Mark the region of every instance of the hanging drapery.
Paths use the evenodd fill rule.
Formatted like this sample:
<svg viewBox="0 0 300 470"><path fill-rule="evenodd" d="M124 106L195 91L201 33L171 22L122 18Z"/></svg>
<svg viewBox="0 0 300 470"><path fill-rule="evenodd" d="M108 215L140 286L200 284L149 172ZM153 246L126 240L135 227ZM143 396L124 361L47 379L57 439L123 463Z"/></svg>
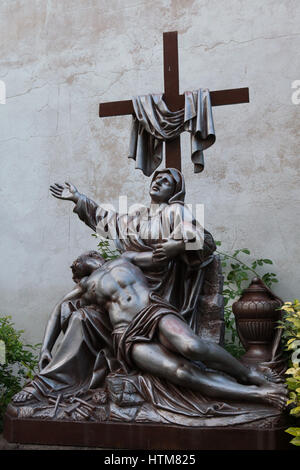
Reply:
<svg viewBox="0 0 300 470"><path fill-rule="evenodd" d="M141 169L146 176L150 176L155 171L162 161L163 155L163 142L176 138L184 131L190 132L191 138L191 158L194 165L194 172L197 173L203 171L204 165L204 160L203 151L212 145L215 141L215 134L211 104L209 90L205 89L200 89L193 92L188 91L184 93L185 99L185 104L184 109L173 112L168 109L164 101L162 94L152 94L134 97L132 100L135 113L133 116L130 141L129 158L133 158L136 162L136 168Z"/></svg>

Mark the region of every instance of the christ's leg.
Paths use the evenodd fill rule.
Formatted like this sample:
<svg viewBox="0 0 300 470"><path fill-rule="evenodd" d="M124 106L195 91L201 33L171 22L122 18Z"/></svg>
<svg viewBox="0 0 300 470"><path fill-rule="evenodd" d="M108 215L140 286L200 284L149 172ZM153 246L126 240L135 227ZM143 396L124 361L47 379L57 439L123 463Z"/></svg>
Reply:
<svg viewBox="0 0 300 470"><path fill-rule="evenodd" d="M166 347L170 346L186 358L193 361L201 361L206 364L210 368L225 372L243 383L248 383L258 385L268 384L268 379L262 374L253 369L246 367L223 348L214 342L203 340L193 332L189 325L174 315L170 314L161 318L159 325L160 340Z"/></svg>
<svg viewBox="0 0 300 470"><path fill-rule="evenodd" d="M132 349L132 360L140 370L161 378L176 385L184 387L204 394L211 397L219 399L238 401L250 401L268 403L280 408L284 407L286 400L286 396L283 390L277 389L269 385L262 386L248 385L242 385L226 377L220 373L212 373L204 371L186 359L169 351L161 345L154 343L144 343L140 342L135 344Z"/></svg>

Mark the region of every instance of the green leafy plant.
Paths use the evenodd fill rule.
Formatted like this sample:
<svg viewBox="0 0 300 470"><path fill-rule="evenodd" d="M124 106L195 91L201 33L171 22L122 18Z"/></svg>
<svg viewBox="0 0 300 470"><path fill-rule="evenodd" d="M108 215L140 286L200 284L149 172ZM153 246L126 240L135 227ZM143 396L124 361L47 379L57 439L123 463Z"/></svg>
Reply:
<svg viewBox="0 0 300 470"><path fill-rule="evenodd" d="M248 265L244 260L245 256L250 256L252 252L247 248L237 249L231 254L223 251L218 248L217 251L221 258L224 277L224 286L223 290L224 302L224 314L226 334L225 335L225 347L230 353L236 357L240 357L244 353L244 349L240 342L237 332L234 317L232 313L232 303L241 296L243 291L249 284L251 278L255 277L259 278L269 287L278 282L277 278L275 273L269 272L262 274L258 271L265 265L271 265L274 263L269 259L253 259ZM221 241L216 242L217 247L221 247Z"/></svg>
<svg viewBox="0 0 300 470"><path fill-rule="evenodd" d="M285 347L290 356L290 367L286 372L287 377L286 381L289 391L289 396L288 405L290 405L290 414L296 418L300 418L300 368L299 364L300 360L300 303L298 299L295 299L294 302L285 302L281 309L283 312L283 317L279 324L278 328L282 328L283 332L282 336L285 343ZM291 427L285 431L295 437L290 442L296 446L300 446L300 427Z"/></svg>
<svg viewBox="0 0 300 470"><path fill-rule="evenodd" d="M36 354L36 350L40 345L35 345L23 344L21 337L24 332L23 330L16 330L10 316L0 317L0 339L2 347L1 349L0 376L0 429L2 429L3 421L3 417L7 406L14 394L21 390L25 382L32 379L38 363L38 359Z"/></svg>
<svg viewBox="0 0 300 470"><path fill-rule="evenodd" d="M102 240L102 239L98 242L97 247L101 255L105 260L109 261L117 258L120 256L120 252L116 249L112 249L109 240ZM93 237L98 238L98 234L92 234Z"/></svg>

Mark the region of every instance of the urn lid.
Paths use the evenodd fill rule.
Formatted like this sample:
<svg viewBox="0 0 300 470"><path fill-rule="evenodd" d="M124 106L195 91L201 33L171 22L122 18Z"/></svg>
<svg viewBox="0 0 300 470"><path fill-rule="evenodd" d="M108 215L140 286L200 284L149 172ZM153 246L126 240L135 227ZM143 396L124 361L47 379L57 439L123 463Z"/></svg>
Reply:
<svg viewBox="0 0 300 470"><path fill-rule="evenodd" d="M247 300L251 298L253 300L274 300L281 304L282 302L265 284L262 280L256 277L254 277L251 282L251 283L248 288L246 288L243 292L241 297L240 300Z"/></svg>
<svg viewBox="0 0 300 470"><path fill-rule="evenodd" d="M259 278L255 277L254 277L249 287L244 290L245 294L247 292L263 292L267 289L264 288L266 287L262 281Z"/></svg>

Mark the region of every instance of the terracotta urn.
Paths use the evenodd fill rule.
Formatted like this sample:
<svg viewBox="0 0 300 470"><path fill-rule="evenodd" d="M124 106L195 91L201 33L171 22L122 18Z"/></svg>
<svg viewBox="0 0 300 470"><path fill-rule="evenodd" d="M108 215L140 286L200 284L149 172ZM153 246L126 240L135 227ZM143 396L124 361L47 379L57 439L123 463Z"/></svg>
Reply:
<svg viewBox="0 0 300 470"><path fill-rule="evenodd" d="M277 310L282 304L281 300L273 294L269 288L259 278L254 278L249 287L245 289L239 300L233 303L232 308L235 317L238 333L241 341L246 351L241 360L247 363L257 363L268 362L272 360L274 342L278 332L276 328L281 313Z"/></svg>

